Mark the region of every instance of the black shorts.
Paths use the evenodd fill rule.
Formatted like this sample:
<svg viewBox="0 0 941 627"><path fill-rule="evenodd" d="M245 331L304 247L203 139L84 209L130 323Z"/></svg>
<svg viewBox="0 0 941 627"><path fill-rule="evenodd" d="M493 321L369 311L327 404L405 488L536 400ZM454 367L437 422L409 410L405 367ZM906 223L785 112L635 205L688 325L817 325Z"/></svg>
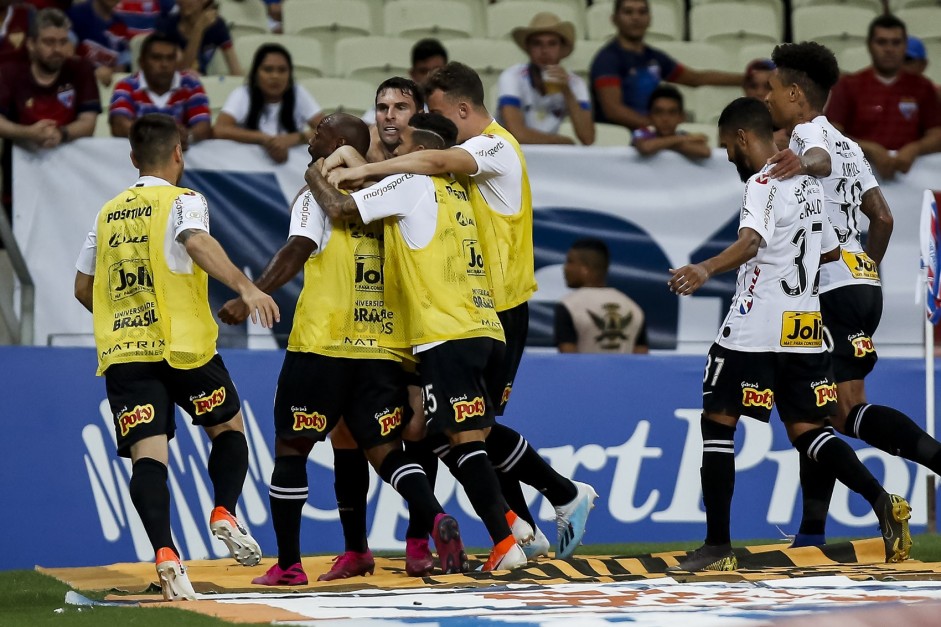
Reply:
<svg viewBox="0 0 941 627"><path fill-rule="evenodd" d="M872 285L851 285L842 287L820 294L820 307L825 330L824 336L827 347L831 352L835 379L837 383L855 380L862 380L873 370L878 358L872 337L879 325L883 309L883 297L881 287Z"/></svg>
<svg viewBox="0 0 941 627"><path fill-rule="evenodd" d="M175 433L174 404L180 406L191 418L193 424L204 427L216 426L232 419L240 411L240 398L220 355L216 354L209 362L198 368L185 370L173 368L166 362L136 362L110 365L105 372L106 389L114 420L119 457L130 457L130 446L147 437L166 435L169 441Z"/></svg>
<svg viewBox="0 0 941 627"><path fill-rule="evenodd" d="M772 406L776 403L782 420L786 422L799 421L817 421L837 414L837 396L828 353L803 353L745 352L732 350L713 344L708 354L703 383L703 406L705 414L716 413L734 416L748 416L765 422L769 422Z"/></svg>
<svg viewBox="0 0 941 627"><path fill-rule="evenodd" d="M495 416L502 416L510 396L515 379L525 348L529 323L529 312L528 303L524 303L508 310L498 312L498 316L504 329L506 344L501 346L492 355L491 360L486 369L486 380Z"/></svg>
<svg viewBox="0 0 941 627"><path fill-rule="evenodd" d="M421 360L419 370L426 417L430 434L467 431L487 428L494 424L494 416L484 379L485 369L495 350L504 344L490 338L470 338L447 341L420 353Z"/></svg>
<svg viewBox="0 0 941 627"><path fill-rule="evenodd" d="M322 442L342 417L358 445L365 450L397 439L404 425L403 418L407 399L405 383L405 372L399 362L388 360L337 358L314 353L287 351L285 356L277 387L274 408L275 434L283 440L304 438Z"/></svg>

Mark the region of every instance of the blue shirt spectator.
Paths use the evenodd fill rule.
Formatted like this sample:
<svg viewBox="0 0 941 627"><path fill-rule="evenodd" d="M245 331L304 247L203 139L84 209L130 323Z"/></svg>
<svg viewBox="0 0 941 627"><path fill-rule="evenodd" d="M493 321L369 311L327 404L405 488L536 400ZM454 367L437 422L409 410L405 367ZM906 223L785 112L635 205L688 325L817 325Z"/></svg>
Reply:
<svg viewBox="0 0 941 627"><path fill-rule="evenodd" d="M111 82L112 71L127 71L131 63L129 46L130 32L124 21L114 13L119 0L90 0L83 3L73 5L69 10L69 16L72 22L72 29L77 45L76 54L90 61L96 69L96 78L103 84L108 86Z"/></svg>
<svg viewBox="0 0 941 627"><path fill-rule="evenodd" d="M599 50L591 65L590 79L593 98L598 98L595 94L597 89L608 86L620 87L622 103L645 116L648 112L648 102L652 93L662 81L673 82L683 70L683 66L662 51L646 46L639 53L622 48L616 39ZM609 122L600 107L595 107L595 120L599 122Z"/></svg>

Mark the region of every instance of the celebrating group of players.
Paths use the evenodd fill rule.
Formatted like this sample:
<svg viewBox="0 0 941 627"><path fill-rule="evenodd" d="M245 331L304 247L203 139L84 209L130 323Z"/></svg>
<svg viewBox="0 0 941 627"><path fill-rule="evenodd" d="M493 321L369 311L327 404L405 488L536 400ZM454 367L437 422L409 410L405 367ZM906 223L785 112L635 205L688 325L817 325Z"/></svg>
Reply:
<svg viewBox="0 0 941 627"><path fill-rule="evenodd" d="M338 505L347 548L321 580L363 575L375 569L365 534L366 461L409 502L405 571L414 577L434 570L429 534L444 574L468 569L458 522L444 511L432 492L439 458L458 479L495 544L482 570L514 569L549 553L550 544L528 510L519 482L536 487L557 509L556 558L568 558L581 541L596 495L592 487L561 476L516 431L497 421L508 401L527 337L528 299L534 292L532 206L526 163L517 141L486 111L482 83L473 70L453 61L434 73L422 89L406 78L389 79L377 89L377 113L387 122L378 135L387 159L366 163L371 133L362 120L340 113L324 117L310 143L312 162L293 207L289 237L254 284L234 267L208 231L208 209L200 193L178 187L184 160L173 121L158 115L141 117L131 129L132 158L142 177L101 209L77 263L76 296L93 313L100 368L114 415L119 454L133 459L130 493L157 556L157 570L166 599L196 597L171 538L166 446L174 431L174 403L184 408L212 439L209 469L216 501L209 525L241 564L258 565L262 550L232 514L247 470L247 451L237 393L215 348L217 329L207 301L207 272L239 292L218 314L228 324L251 318L269 327L280 315L269 295L304 269L304 283L275 396L275 463L269 495L279 559L255 584L299 586L308 582L300 557L300 516L308 495L306 459L314 444L332 433ZM911 545L908 502L886 492L831 427L941 472L941 447L906 416L890 408L866 403L863 380L877 360L871 338L882 312L878 266L891 234L892 216L858 146L831 125L820 112L839 73L833 53L816 43L778 45L767 103L745 97L729 104L719 120L721 142L746 183L738 240L714 258L671 271L669 287L680 296L693 293L713 274L739 268L737 294L707 359L704 388L702 491L707 512L707 542L675 567L687 571L736 568L729 529L734 469L734 430L740 415L767 421L775 401L794 446L802 453L801 479L805 508L797 545L822 544L830 496L836 477L871 503L882 527L888 562L906 559ZM778 151L773 139L774 124L791 136L789 149ZM865 248L860 243L859 212L871 220Z"/></svg>

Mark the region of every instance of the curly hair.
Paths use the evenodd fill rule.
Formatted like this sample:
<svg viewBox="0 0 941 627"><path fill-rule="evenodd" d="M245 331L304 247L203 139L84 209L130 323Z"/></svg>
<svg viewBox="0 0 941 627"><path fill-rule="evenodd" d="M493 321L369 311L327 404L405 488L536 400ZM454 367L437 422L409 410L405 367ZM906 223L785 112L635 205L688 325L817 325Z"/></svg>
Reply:
<svg viewBox="0 0 941 627"><path fill-rule="evenodd" d="M782 82L786 84L796 84L803 90L812 106L819 110L823 108L831 89L837 82L840 76L839 67L834 53L826 47L816 42L804 42L800 43L788 43L777 45L772 52L772 60L776 66Z"/></svg>

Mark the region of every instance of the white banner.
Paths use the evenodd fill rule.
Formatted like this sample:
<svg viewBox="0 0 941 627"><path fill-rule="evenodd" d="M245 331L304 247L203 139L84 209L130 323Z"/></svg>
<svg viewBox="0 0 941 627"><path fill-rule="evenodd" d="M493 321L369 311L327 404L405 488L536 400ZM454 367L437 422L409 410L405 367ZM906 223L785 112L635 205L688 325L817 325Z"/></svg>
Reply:
<svg viewBox="0 0 941 627"><path fill-rule="evenodd" d="M574 232L585 235L579 224L579 211L605 225L613 221L641 234L622 240L643 247L647 259L652 248L663 261L639 269L647 280L663 280L663 299L667 297L667 267L679 267L719 229L737 215L743 185L722 150L705 162L692 162L672 153L643 159L632 148L526 147L536 211L564 210ZM14 228L36 285L35 343L60 343L71 334L87 336L92 328L90 318L73 297L74 262L89 226L101 205L136 179L126 139L83 139L54 150L37 153L14 150ZM885 312L876 338L881 354L916 355L922 343L921 309L914 301L919 275L919 210L925 188L941 188L941 154L920 158L910 173L882 186L896 220L893 236L881 268L885 292ZM293 151L289 163L276 167L258 147L217 140L200 143L186 153L187 170L222 173L273 173L285 198L290 200L303 183L303 172L310 158L302 146ZM726 303L720 297L679 299L677 334L679 350L700 352L713 338ZM541 285L534 301L555 301L565 290L560 269L565 250L540 241L537 228L537 256L545 249L537 276ZM263 264L281 243L271 243L271 250L257 251ZM648 307L648 318L659 315ZM566 225L551 225L564 232Z"/></svg>

